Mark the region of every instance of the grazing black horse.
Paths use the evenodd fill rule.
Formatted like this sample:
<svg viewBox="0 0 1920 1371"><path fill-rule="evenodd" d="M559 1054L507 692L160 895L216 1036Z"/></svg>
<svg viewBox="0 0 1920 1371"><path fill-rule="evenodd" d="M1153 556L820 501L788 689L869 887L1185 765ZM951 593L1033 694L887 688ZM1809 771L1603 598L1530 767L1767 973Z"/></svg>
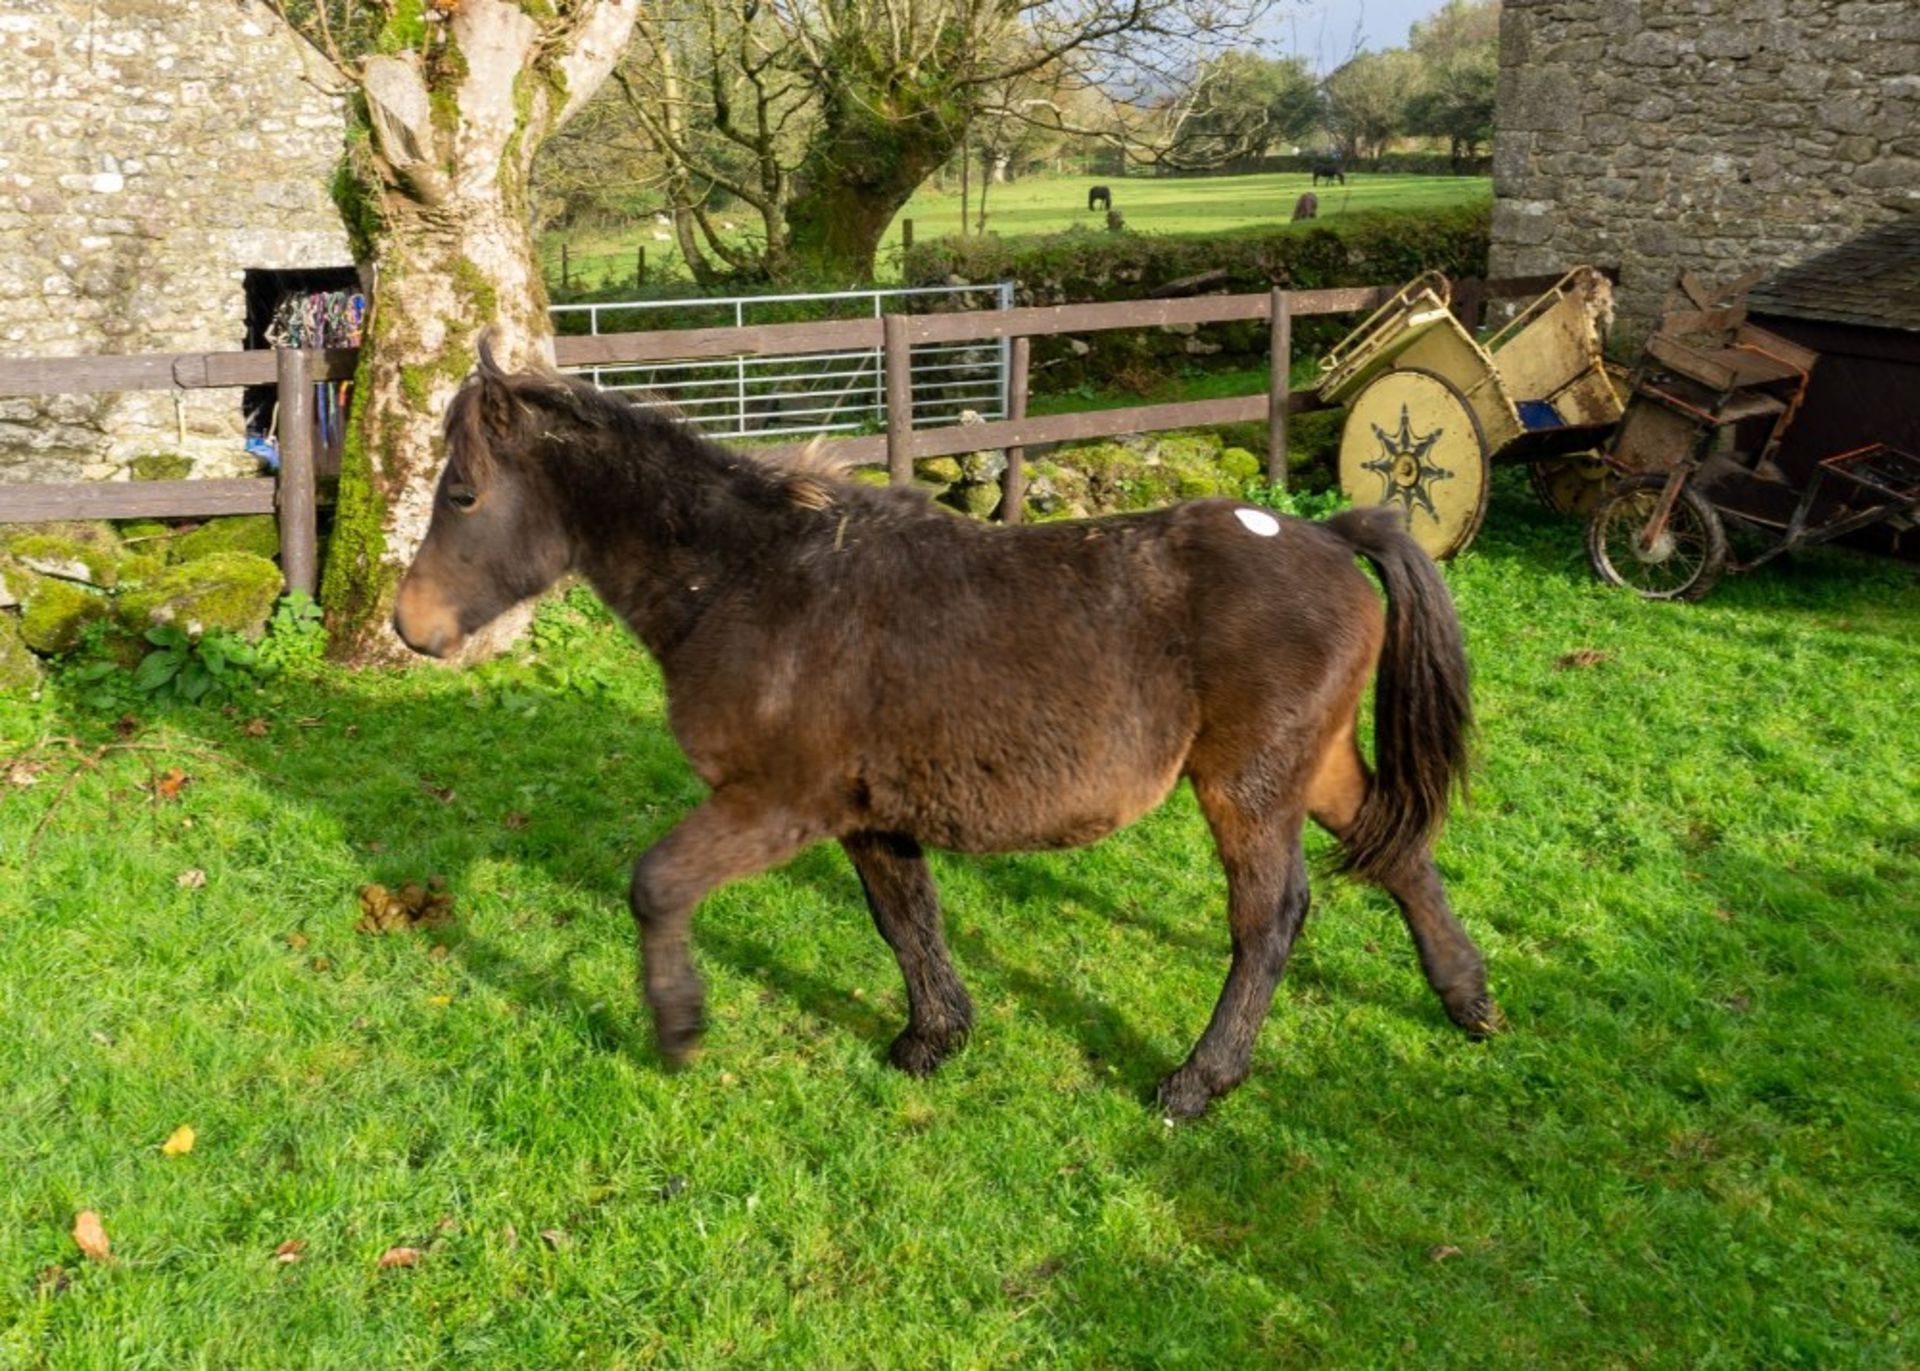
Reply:
<svg viewBox="0 0 1920 1371"><path fill-rule="evenodd" d="M1347 180L1341 162L1331 159L1316 162L1311 166L1312 178L1312 185L1317 188L1323 178L1329 183L1336 182L1344 186Z"/></svg>
<svg viewBox="0 0 1920 1371"><path fill-rule="evenodd" d="M1104 185L1095 185L1089 189L1087 210L1091 212L1102 207L1112 210L1112 197L1110 188Z"/></svg>
<svg viewBox="0 0 1920 1371"><path fill-rule="evenodd" d="M1308 816L1340 837L1347 865L1398 900L1428 980L1454 1021L1476 1035L1497 1025L1480 956L1450 910L1428 846L1464 769L1469 713L1466 667L1452 606L1433 564L1384 510L1353 510L1317 525L1224 499L1093 521L993 527L938 511L916 493L856 485L812 462L770 465L710 443L674 421L552 374L503 374L483 343L479 373L456 394L446 418L448 455L426 537L398 592L395 626L411 648L436 656L569 570L582 573L657 659L667 686L669 727L711 793L634 866L630 900L642 947L644 989L664 1056L682 1060L702 1030L702 988L689 959L690 916L705 893L831 839L844 847L905 979L910 1021L890 1049L897 1067L927 1074L968 1035L973 1009L944 946L941 911L922 847L974 853L1087 844L1155 808L1183 777L1192 783L1226 870L1232 963L1212 1020L1187 1061L1160 1086L1169 1116L1194 1117L1248 1074L1252 1046L1309 904L1301 829ZM1370 775L1355 742L1357 706L1373 680L1377 775ZM1386 588L1387 612L1353 559L1370 560Z"/></svg>

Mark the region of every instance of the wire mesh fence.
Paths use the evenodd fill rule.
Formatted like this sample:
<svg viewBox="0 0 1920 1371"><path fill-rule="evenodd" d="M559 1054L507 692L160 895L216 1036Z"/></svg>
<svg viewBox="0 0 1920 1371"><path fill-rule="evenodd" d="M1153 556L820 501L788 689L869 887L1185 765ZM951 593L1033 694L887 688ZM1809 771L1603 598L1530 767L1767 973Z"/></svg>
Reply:
<svg viewBox="0 0 1920 1371"><path fill-rule="evenodd" d="M581 367L576 371L601 388L629 393L636 402L673 408L708 435L715 438L876 431L887 424L882 348L875 347L774 357L753 356ZM1011 308L1012 282L797 294L560 305L551 309L559 332L598 334L674 328L746 327L753 324ZM1010 345L1007 339L913 346L910 371L914 423L920 427L959 423L968 414L990 421L1007 416Z"/></svg>

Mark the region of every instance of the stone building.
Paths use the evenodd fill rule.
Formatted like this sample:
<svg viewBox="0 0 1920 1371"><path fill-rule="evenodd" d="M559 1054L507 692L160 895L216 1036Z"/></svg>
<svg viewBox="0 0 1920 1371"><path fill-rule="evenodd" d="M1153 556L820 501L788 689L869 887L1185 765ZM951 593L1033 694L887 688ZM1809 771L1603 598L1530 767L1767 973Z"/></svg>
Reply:
<svg viewBox="0 0 1920 1371"><path fill-rule="evenodd" d="M278 295L352 281L349 243L328 190L343 144L344 103L328 92L319 60L260 0L8 0L0 10L0 358L229 350L259 344ZM190 462L194 475L244 475L256 466L244 451L243 396L232 389L0 400L0 482L124 478L140 457L162 458L141 467L176 474Z"/></svg>
<svg viewBox="0 0 1920 1371"><path fill-rule="evenodd" d="M1631 337L1646 330L1679 268L1719 281L1753 268L1789 266L1901 215L1920 214L1920 4L1912 0L1505 0L1501 28L1491 269L1494 275L1531 274L1583 262L1619 265L1622 330Z"/></svg>

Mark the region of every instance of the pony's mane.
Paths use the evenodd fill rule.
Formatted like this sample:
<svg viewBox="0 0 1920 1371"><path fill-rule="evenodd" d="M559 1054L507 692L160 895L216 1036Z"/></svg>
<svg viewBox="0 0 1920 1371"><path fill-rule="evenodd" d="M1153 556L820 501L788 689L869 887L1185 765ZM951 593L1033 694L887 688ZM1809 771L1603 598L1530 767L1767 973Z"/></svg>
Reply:
<svg viewBox="0 0 1920 1371"><path fill-rule="evenodd" d="M584 380L541 369L509 373L499 370L484 347L481 369L463 383L449 404L443 427L450 464L470 481L481 484L494 461L493 439L505 436L512 426L543 414L559 417L572 427L610 437L620 450L664 453L668 462L697 464L711 473L747 482L802 508L822 509L839 502L851 493L868 489L849 481L850 464L832 454L820 438L784 455L766 455L728 448L700 434L670 405L638 404L615 392L601 390ZM508 406L509 413L488 415L488 387L499 388L493 399Z"/></svg>

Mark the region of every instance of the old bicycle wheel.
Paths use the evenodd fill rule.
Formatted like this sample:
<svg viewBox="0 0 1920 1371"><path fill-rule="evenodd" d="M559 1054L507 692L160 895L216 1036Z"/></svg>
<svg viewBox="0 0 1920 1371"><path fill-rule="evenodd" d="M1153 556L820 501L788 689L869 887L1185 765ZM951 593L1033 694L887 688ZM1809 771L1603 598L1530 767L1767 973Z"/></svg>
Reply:
<svg viewBox="0 0 1920 1371"><path fill-rule="evenodd" d="M1588 523L1586 542L1590 564L1602 581L1631 590L1647 599L1693 601L1704 597L1718 581L1728 562L1728 543L1723 523L1711 504L1690 485L1683 486L1658 537L1648 544L1641 538L1658 503L1667 478L1662 473L1629 477L1610 490L1598 503Z"/></svg>
<svg viewBox="0 0 1920 1371"><path fill-rule="evenodd" d="M1488 457L1479 423L1461 393L1443 378L1419 369L1394 369L1371 381L1351 405L1343 428L1339 457L1340 487L1356 505L1392 505L1402 510L1414 539L1435 559L1448 557L1470 544L1485 514L1489 484Z"/></svg>

